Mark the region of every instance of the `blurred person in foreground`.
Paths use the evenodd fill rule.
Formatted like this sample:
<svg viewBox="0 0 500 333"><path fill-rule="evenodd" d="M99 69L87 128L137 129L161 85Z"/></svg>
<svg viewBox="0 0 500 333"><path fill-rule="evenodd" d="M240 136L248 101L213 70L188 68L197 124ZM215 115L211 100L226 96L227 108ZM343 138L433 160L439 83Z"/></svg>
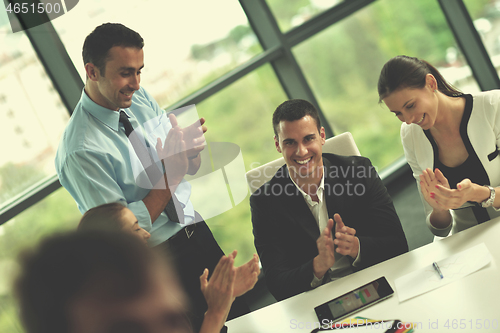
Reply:
<svg viewBox="0 0 500 333"><path fill-rule="evenodd" d="M112 333L139 332L144 333L167 332L193 332L187 315L187 299L170 264L161 254L146 247L138 238L126 233L93 230L57 235L43 240L36 249L23 253L20 262L21 270L15 284L16 295L20 304L20 314L27 333ZM233 290L236 272L234 266L234 257L230 255L221 258L209 280L207 268L200 277L201 289L208 305L199 333L220 332L234 299Z"/></svg>
<svg viewBox="0 0 500 333"><path fill-rule="evenodd" d="M273 178L253 193L250 199L255 246L260 257L269 291L279 300L287 298L409 251L406 238L390 197L375 169L367 158L358 156L345 156L323 153L322 148L325 142L325 134L316 108L306 100L294 99L285 102L278 106L273 115L274 141L276 150L284 156L285 164L276 173Z"/></svg>
<svg viewBox="0 0 500 333"><path fill-rule="evenodd" d="M500 89L472 94L464 94L446 81L438 70L428 62L417 58L405 56L396 56L388 61L382 68L378 83L379 100L384 102L389 109L401 122L401 138L406 158L412 170L417 183L426 214L426 224L434 235L444 237L489 220L500 215L500 159L499 155L500 139Z"/></svg>

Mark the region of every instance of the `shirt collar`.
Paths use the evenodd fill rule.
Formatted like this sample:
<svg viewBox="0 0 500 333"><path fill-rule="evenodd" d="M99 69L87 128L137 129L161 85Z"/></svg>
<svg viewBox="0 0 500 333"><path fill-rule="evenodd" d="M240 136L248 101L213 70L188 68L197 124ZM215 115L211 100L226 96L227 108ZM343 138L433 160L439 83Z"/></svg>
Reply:
<svg viewBox="0 0 500 333"><path fill-rule="evenodd" d="M99 105L92 100L87 94L83 88L81 100L83 108L94 117L107 126L117 132L119 128L119 116L121 109L118 111L111 110ZM129 118L130 117L127 113L125 109L123 109Z"/></svg>
<svg viewBox="0 0 500 333"><path fill-rule="evenodd" d="M312 199L310 195L305 192L298 186L290 175L289 176L292 182L297 188L303 196L307 203L310 205L317 204ZM324 190L324 173L323 173L318 190L317 191L317 195L320 203L321 201L322 203L324 196L323 197Z"/></svg>

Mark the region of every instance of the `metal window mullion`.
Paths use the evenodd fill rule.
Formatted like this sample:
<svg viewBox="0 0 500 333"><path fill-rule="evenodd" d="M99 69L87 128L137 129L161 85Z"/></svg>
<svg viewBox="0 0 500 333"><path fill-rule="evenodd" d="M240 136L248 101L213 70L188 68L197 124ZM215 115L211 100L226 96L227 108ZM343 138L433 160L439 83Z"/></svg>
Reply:
<svg viewBox="0 0 500 333"><path fill-rule="evenodd" d="M496 71L478 33L474 26L471 18L462 0L438 0L448 23L460 48L466 59L482 91L500 88L500 80Z"/></svg>
<svg viewBox="0 0 500 333"><path fill-rule="evenodd" d="M307 100L316 106L327 137L333 136L333 132L320 107L317 100L291 50L291 46L287 44L286 39L281 32L275 19L265 0L239 0L242 7L249 21L250 26L256 35L264 50L277 47L283 50L282 56L270 62L288 98L299 98Z"/></svg>
<svg viewBox="0 0 500 333"><path fill-rule="evenodd" d="M0 225L8 221L40 201L61 187L58 177L56 175L49 177L29 188L4 205L0 211Z"/></svg>
<svg viewBox="0 0 500 333"><path fill-rule="evenodd" d="M351 0L349 1L344 1L337 5L321 13L309 20L285 33L284 37L285 37L287 44L293 47L319 32L356 12L356 11L365 7L376 0Z"/></svg>
<svg viewBox="0 0 500 333"><path fill-rule="evenodd" d="M197 104L220 91L241 78L262 66L281 56L282 50L276 47L267 50L234 69L186 97L166 108L166 111L168 111L192 104Z"/></svg>
<svg viewBox="0 0 500 333"><path fill-rule="evenodd" d="M50 21L49 22L24 30L32 45L46 72L50 78L55 88L59 94L70 115L79 100L84 84L55 29ZM26 17L18 13L17 18L22 26L27 26Z"/></svg>

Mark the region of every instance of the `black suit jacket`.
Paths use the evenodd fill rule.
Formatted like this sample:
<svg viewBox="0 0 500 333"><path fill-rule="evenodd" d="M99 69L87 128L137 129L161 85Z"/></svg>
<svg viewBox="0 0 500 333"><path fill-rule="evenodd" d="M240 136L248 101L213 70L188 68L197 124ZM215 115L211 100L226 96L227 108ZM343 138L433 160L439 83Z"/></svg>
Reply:
<svg viewBox="0 0 500 333"><path fill-rule="evenodd" d="M261 260L268 289L278 301L311 289L311 283L313 279L313 258L318 255L316 241L320 235L319 228L302 195L290 179L286 164L277 171L273 178L252 194L250 201L255 245ZM353 156L348 157L331 154L323 154L325 182L325 199L329 218L333 218L334 213L339 213L345 225L355 229L360 243L361 263L356 267L352 266L354 271L368 267L408 251L408 245L390 196L368 158Z"/></svg>

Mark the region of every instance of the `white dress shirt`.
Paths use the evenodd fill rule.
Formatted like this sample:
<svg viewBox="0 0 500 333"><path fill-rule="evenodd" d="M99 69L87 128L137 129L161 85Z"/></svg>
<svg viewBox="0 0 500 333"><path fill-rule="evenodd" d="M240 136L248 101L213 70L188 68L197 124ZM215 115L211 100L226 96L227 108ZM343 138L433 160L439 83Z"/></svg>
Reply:
<svg viewBox="0 0 500 333"><path fill-rule="evenodd" d="M325 201L324 186L324 175L323 175L317 192L318 202L312 200L311 196L303 191L294 181L292 177L290 177L293 182L303 196L306 203L314 217L317 223L320 233L326 228L328 219L329 220L327 208ZM331 281L353 273L349 259L345 256L335 252L335 264L330 268L328 273ZM323 279L319 279L313 274L313 279L311 283L311 287L315 288L321 284ZM360 261L360 248L359 248L357 257L353 264L355 267ZM333 227L332 234L333 238L335 238L335 227ZM333 215L331 217L333 220Z"/></svg>

